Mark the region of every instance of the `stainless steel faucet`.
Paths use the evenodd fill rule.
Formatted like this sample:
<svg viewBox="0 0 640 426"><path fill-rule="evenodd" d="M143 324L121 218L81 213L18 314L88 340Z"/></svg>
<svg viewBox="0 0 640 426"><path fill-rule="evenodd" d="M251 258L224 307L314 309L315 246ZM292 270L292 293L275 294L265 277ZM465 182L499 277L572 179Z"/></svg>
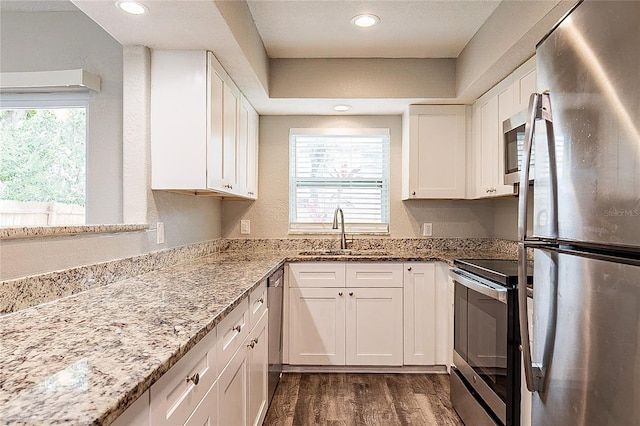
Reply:
<svg viewBox="0 0 640 426"><path fill-rule="evenodd" d="M338 205L334 212L333 224L332 229L338 229L338 213L340 214L341 228L341 232L340 249L347 249L347 241L345 231L344 214L341 208Z"/></svg>

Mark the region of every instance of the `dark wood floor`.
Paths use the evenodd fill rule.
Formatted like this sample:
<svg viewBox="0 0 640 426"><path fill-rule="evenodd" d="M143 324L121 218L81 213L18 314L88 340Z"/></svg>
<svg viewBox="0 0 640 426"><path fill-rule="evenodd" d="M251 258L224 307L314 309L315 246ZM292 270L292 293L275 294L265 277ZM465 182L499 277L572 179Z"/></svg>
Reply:
<svg viewBox="0 0 640 426"><path fill-rule="evenodd" d="M461 421L451 406L449 398L449 376L444 374L347 374L343 373L303 374L288 373L284 374L279 384L264 423L269 426L292 425L298 426L315 425L341 426L352 425L403 425L446 426L450 425L461 426Z"/></svg>

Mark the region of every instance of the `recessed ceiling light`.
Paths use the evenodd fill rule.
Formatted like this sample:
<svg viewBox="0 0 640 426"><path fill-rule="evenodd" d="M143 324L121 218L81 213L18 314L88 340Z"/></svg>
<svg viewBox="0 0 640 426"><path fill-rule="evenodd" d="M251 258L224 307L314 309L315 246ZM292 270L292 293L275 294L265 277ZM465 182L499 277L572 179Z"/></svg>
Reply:
<svg viewBox="0 0 640 426"><path fill-rule="evenodd" d="M381 20L378 16L370 14L359 14L361 15L354 16L351 21L354 25L359 27L364 28L370 27L378 23Z"/></svg>
<svg viewBox="0 0 640 426"><path fill-rule="evenodd" d="M339 112L343 112L347 111L351 109L351 106L346 104L340 104L333 107L334 110Z"/></svg>
<svg viewBox="0 0 640 426"><path fill-rule="evenodd" d="M140 3L136 1L128 0L120 0L116 2L116 6L125 12L135 15L140 15L148 12L147 7Z"/></svg>

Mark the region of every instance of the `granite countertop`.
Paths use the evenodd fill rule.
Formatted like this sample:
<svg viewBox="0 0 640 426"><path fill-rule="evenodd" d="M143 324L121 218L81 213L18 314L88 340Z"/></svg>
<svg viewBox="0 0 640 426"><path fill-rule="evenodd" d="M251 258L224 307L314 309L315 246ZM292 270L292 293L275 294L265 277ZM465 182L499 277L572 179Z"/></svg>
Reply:
<svg viewBox="0 0 640 426"><path fill-rule="evenodd" d="M148 273L0 317L0 424L109 424L211 330L265 278L285 262L346 260L353 261L444 261L451 264L454 258L508 258L504 253L466 250L417 250L409 251L340 254L328 255L317 252L302 256L298 252L224 252Z"/></svg>

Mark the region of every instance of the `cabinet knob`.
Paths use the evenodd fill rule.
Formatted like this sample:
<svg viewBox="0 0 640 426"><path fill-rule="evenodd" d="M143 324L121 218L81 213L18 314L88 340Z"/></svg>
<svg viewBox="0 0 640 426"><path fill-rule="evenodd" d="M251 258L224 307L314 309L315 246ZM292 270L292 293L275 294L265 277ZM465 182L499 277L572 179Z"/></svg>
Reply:
<svg viewBox="0 0 640 426"><path fill-rule="evenodd" d="M412 267L408 267L407 270L410 271L412 270Z"/></svg>
<svg viewBox="0 0 640 426"><path fill-rule="evenodd" d="M263 304L264 302L264 298L260 298L259 301L260 304Z"/></svg>
<svg viewBox="0 0 640 426"><path fill-rule="evenodd" d="M486 191L486 193L490 193L490 188L487 188Z"/></svg>
<svg viewBox="0 0 640 426"><path fill-rule="evenodd" d="M412 194L412 196L416 196L416 191L413 191Z"/></svg>
<svg viewBox="0 0 640 426"><path fill-rule="evenodd" d="M242 327L239 325L236 326L231 329L234 330L239 333L241 332Z"/></svg>
<svg viewBox="0 0 640 426"><path fill-rule="evenodd" d="M247 343L247 347L249 347L253 349L255 345L255 342L252 340L248 345Z"/></svg>
<svg viewBox="0 0 640 426"><path fill-rule="evenodd" d="M353 292L349 292L349 296L353 296L355 294Z"/></svg>
<svg viewBox="0 0 640 426"><path fill-rule="evenodd" d="M343 292L338 292L339 297L340 296L343 296Z"/></svg>
<svg viewBox="0 0 640 426"><path fill-rule="evenodd" d="M188 375L186 379L187 383L189 382L193 382L194 385L198 385L199 381L199 373L195 373L194 375L190 377Z"/></svg>

